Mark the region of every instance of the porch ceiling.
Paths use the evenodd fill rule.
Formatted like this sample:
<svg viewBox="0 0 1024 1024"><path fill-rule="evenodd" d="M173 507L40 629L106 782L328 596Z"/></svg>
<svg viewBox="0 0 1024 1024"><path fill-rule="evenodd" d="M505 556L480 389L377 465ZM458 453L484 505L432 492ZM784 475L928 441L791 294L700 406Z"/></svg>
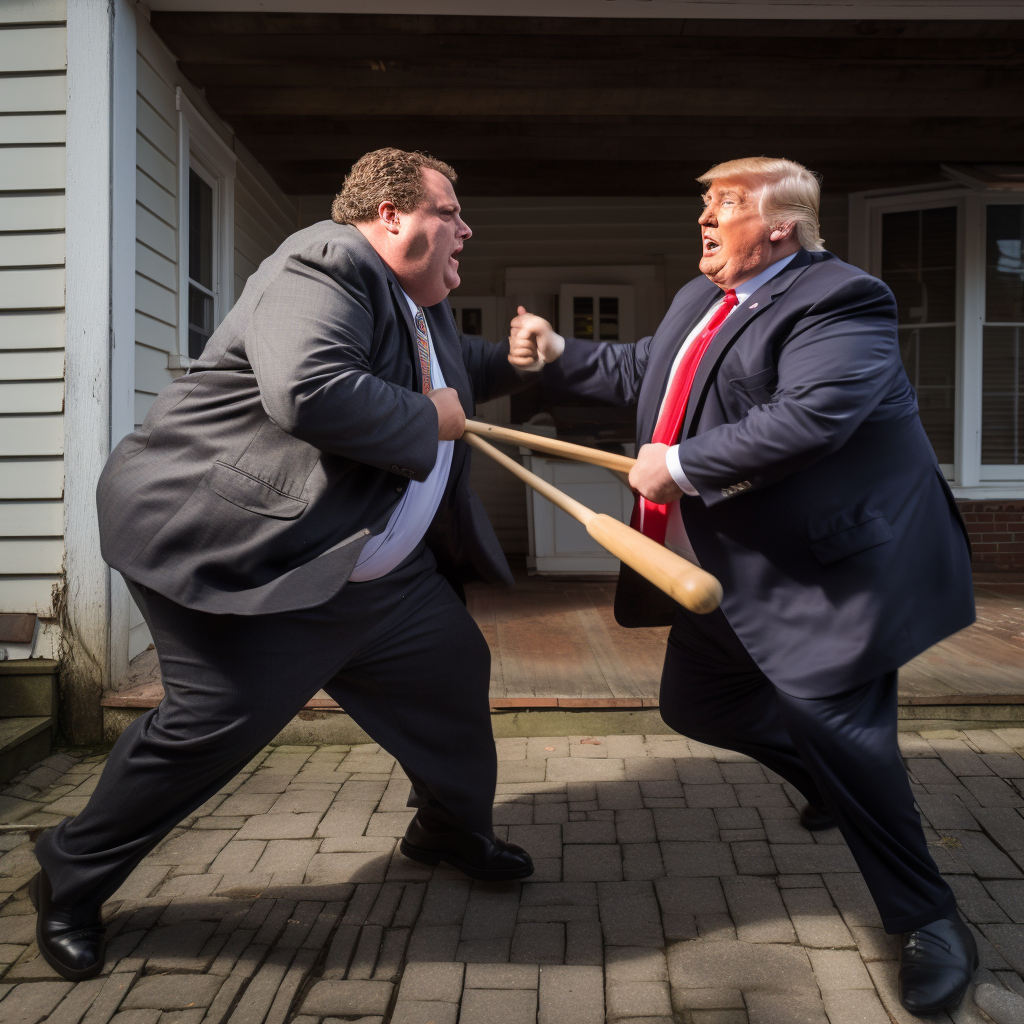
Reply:
<svg viewBox="0 0 1024 1024"><path fill-rule="evenodd" d="M1024 22L657 20L225 13L153 11L152 24L178 58L184 71L288 194L333 194L358 155L383 145L426 150L456 165L462 195L690 195L693 178L713 162L755 152L790 156L823 173L827 191L843 192L938 179L940 163L1016 163L1024 148Z"/></svg>

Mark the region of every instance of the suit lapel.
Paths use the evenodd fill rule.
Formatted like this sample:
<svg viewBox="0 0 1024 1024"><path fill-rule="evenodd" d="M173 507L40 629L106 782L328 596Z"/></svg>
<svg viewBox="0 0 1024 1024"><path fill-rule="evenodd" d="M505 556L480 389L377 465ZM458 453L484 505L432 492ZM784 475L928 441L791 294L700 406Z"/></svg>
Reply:
<svg viewBox="0 0 1024 1024"><path fill-rule="evenodd" d="M416 375L420 383L419 391L422 391L424 382L420 361L414 321L411 311L400 286L389 268L385 269L394 307L407 328L407 341L409 353L416 368Z"/></svg>
<svg viewBox="0 0 1024 1024"><path fill-rule="evenodd" d="M716 334L698 366L688 401L681 437L689 437L695 428L706 393L716 374L720 361L742 331L750 322L770 307L775 299L784 292L811 262L810 254L802 249L786 268L748 297L746 301L730 315Z"/></svg>
<svg viewBox="0 0 1024 1024"><path fill-rule="evenodd" d="M434 351L445 379L446 386L456 388L465 411L470 414L472 410L472 395L453 315L447 299L440 303L424 310Z"/></svg>
<svg viewBox="0 0 1024 1024"><path fill-rule="evenodd" d="M684 303L659 326L658 335L664 332L665 342L661 344L657 334L652 344L652 357L645 373L645 379L660 382L660 389L654 401L643 400L639 408L638 436L642 444L649 442L652 436L662 401L668 385L668 376L679 349L695 326L707 311L712 301L721 294L718 288L704 278L694 283L696 288L694 296Z"/></svg>

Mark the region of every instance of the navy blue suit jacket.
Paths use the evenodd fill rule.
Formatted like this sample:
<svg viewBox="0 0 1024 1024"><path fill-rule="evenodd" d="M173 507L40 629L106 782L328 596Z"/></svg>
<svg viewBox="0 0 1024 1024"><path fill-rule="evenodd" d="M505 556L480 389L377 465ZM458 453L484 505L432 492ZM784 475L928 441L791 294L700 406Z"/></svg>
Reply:
<svg viewBox="0 0 1024 1024"><path fill-rule="evenodd" d="M800 251L785 269L754 293L725 322L698 367L680 440L680 463L699 496L681 498L682 517L699 563L722 582L724 615L765 675L784 691L799 696L833 695L895 668L975 619L969 548L963 523L918 417L916 398L899 358L894 297L886 285L829 253ZM542 371L548 388L638 408L637 444L650 443L673 359L696 322L722 294L702 276L681 289L654 335L629 346L567 339L564 355ZM616 598L616 616L622 625L660 625L672 622L678 606L624 566Z"/></svg>

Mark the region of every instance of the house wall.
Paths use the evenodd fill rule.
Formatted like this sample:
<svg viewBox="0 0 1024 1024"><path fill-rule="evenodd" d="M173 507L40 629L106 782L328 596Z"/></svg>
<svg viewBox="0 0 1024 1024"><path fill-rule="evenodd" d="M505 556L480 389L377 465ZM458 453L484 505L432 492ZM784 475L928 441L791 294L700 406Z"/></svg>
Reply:
<svg viewBox="0 0 1024 1024"><path fill-rule="evenodd" d="M140 425L159 391L182 372L172 364L178 351L178 289L188 270L178 268L178 143L175 93L178 86L237 157L234 193L234 276L224 309L228 309L253 271L295 228L295 209L287 198L178 70L174 57L145 21L140 20L138 31L137 108L136 385L136 425Z"/></svg>
<svg viewBox="0 0 1024 1024"><path fill-rule="evenodd" d="M137 86L136 231L135 351L135 426L140 426L159 391L180 374L178 313L181 282L187 287L187 268L178 267L180 210L178 191L178 117L175 92L179 86L214 131L235 154L233 276L224 304L225 312L241 292L253 271L295 228L295 210L289 200L178 70L176 59L143 18L138 21ZM130 608L129 659L146 649L152 638L134 602Z"/></svg>
<svg viewBox="0 0 1024 1024"><path fill-rule="evenodd" d="M45 617L52 616L52 587L59 581L63 562L64 253L65 202L66 10L62 0L6 0L0 12L0 134L0 612L32 612ZM55 629L46 629L36 641L35 656L52 656Z"/></svg>

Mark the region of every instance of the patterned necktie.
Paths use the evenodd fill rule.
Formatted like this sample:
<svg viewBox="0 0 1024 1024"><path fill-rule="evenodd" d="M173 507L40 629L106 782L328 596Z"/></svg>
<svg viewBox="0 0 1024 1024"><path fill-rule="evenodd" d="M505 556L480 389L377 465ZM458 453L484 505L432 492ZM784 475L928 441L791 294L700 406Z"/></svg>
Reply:
<svg viewBox="0 0 1024 1024"><path fill-rule="evenodd" d="M423 394L429 393L431 389L431 371L429 337L422 308L417 305L414 317L415 331L423 385Z"/></svg>
<svg viewBox="0 0 1024 1024"><path fill-rule="evenodd" d="M677 443L681 432L690 393L700 361L719 329L738 302L736 292L730 289L725 294L719 306L685 353L670 383L651 441L672 446ZM660 543L664 543L667 530L669 506L654 503L640 497L635 504L630 526Z"/></svg>

